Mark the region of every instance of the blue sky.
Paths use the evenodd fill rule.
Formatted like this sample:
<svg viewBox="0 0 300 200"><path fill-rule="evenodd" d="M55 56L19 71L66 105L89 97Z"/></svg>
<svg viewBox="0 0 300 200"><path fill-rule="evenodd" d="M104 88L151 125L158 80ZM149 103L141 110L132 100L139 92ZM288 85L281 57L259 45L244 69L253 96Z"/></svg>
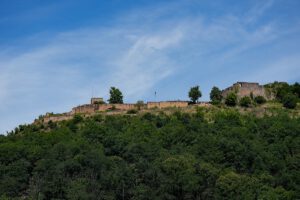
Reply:
<svg viewBox="0 0 300 200"><path fill-rule="evenodd" d="M300 0L253 0L249 1L217 0L158 0L154 1L144 0L64 0L39 1L29 0L0 0L0 133L4 133L20 124L29 123L41 114L48 112L59 113L69 111L73 106L88 103L91 96L100 96L107 99L110 85L121 89L127 102L158 100L186 100L188 91L191 86L200 85L203 95L202 100L208 100L210 90L214 85L222 89L237 81L256 81L263 84L277 80L293 83L300 80ZM158 92L155 100L154 91Z"/></svg>

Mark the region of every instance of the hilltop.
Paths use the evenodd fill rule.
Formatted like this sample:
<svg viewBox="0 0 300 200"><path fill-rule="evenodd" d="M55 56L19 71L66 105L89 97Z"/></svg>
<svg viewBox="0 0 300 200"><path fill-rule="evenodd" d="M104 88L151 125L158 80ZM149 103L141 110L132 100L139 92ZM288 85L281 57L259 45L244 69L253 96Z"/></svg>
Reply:
<svg viewBox="0 0 300 200"><path fill-rule="evenodd" d="M96 98L92 97L89 104L80 105L73 108L70 112L58 114L48 113L45 115L41 115L34 123L43 123L63 121L72 119L76 115L80 115L86 117L101 113L104 114L119 114L145 112L152 112L156 110L164 111L172 108L185 112L189 112L192 110L196 110L192 107L209 107L216 106L220 108L229 107L235 107L242 112L249 110L246 112L253 111L255 115L269 114L270 110L279 109L285 107L291 109L295 109L294 114L299 114L297 106L297 102L299 102L300 90L300 85L297 83L290 85L284 82L276 82L264 85L260 85L259 83L237 82L231 86L222 90L216 87L213 87L210 94L211 102L199 102L198 100L202 95L199 86L192 87L189 92L190 101L183 101L179 100L171 101L147 102L139 101L136 103L123 103L123 97L122 93L118 88L112 87L110 90L110 97L108 105L101 97Z"/></svg>
<svg viewBox="0 0 300 200"><path fill-rule="evenodd" d="M71 115L61 114L42 116L32 124L20 126L6 136L0 136L0 199L148 199L215 199L219 200L258 199L300 199L298 176L300 159L300 112L299 105L293 108L287 108L284 104L283 97L298 94L288 86L282 91L280 86L267 86L272 90L278 91L271 98L260 103L256 97L242 96L244 89L236 90L224 96L212 95L212 102L191 102L183 101L136 103L131 106L122 102L105 104L101 98L93 99L87 107L93 112L75 112ZM226 101L230 100L236 94L235 105ZM101 111L94 108L110 108ZM81 106L74 108L81 111ZM243 102L242 98L250 100ZM198 91L192 93L199 95Z"/></svg>
<svg viewBox="0 0 300 200"><path fill-rule="evenodd" d="M300 195L299 190L298 173L300 134L300 118L294 115L291 110L279 108L272 110L271 114L257 117L250 112L241 113L237 108L201 107L186 107L184 112L174 108L154 109L150 112L146 112L110 115L106 113L100 113L87 117L80 115L75 115L71 120L21 126L7 136L0 136L0 169L1 173L0 190L3 199L9 198L36 199L229 199L298 199Z"/></svg>

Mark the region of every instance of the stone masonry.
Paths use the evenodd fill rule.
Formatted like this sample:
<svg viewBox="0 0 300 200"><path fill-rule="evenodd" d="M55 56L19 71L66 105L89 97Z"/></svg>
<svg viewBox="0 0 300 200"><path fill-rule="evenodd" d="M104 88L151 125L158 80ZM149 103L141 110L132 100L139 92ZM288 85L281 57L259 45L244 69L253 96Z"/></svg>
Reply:
<svg viewBox="0 0 300 200"><path fill-rule="evenodd" d="M246 96L251 96L251 92L253 95L253 97L259 96L263 96L265 98L269 100L273 98L271 94L267 91L263 85L259 85L258 83L244 82L238 82L227 88L222 91L222 96L225 98L229 93L233 92L237 94L238 98L240 98Z"/></svg>

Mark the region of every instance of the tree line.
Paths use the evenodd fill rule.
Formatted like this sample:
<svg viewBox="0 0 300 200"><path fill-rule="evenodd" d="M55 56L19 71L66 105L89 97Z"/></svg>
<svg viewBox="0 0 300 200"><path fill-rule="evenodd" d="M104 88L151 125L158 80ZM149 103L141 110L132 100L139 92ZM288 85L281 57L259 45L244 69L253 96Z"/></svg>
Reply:
<svg viewBox="0 0 300 200"><path fill-rule="evenodd" d="M96 199L118 199L122 200L137 199L179 199L214 199L218 200L259 199L266 200L273 199L288 200L300 198L299 171L300 118L291 117L282 110L271 116L265 116L258 118L252 115L242 115L236 111L228 108L224 110L218 109L212 111L207 108L198 108L195 113L184 113L178 112L168 115L164 113L154 114L148 113L137 115L119 115L109 116L97 115L87 118L77 115L72 120L56 123L24 125L17 128L6 136L0 136L0 199L69 199L73 200Z"/></svg>

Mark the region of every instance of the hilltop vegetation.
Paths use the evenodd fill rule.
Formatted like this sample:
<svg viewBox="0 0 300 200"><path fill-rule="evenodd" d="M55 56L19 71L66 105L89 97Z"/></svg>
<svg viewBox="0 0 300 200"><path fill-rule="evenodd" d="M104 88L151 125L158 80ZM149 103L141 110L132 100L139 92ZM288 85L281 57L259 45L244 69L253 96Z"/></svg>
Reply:
<svg viewBox="0 0 300 200"><path fill-rule="evenodd" d="M280 199L300 199L299 170L300 156L299 152L300 136L300 118L281 108L274 111L270 114L258 117L250 113L241 114L234 109L220 108L212 108L198 109L194 112L186 113L176 111L169 114L159 111L154 114L148 113L106 116L102 114L86 118L76 115L72 120L56 123L40 124L21 126L6 136L0 136L0 193L3 199L145 199Z"/></svg>

